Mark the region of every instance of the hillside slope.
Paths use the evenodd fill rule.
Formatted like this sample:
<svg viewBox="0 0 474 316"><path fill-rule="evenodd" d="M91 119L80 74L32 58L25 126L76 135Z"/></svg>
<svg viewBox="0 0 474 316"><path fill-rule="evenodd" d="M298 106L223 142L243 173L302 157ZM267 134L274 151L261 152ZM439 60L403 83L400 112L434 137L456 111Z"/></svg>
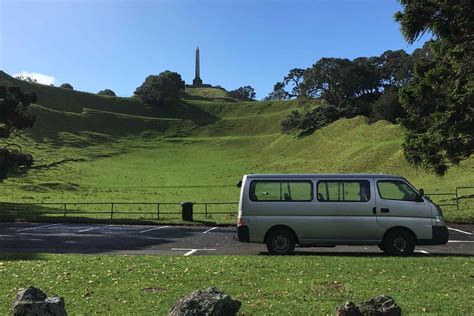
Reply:
<svg viewBox="0 0 474 316"><path fill-rule="evenodd" d="M223 99L186 99L175 107L156 110L149 109L139 100L132 98L113 98L75 91L21 82L4 77L11 83L38 94L38 104L31 107L37 117L35 127L13 140L35 155L35 167L26 174L16 176L4 181L2 187L6 194L2 195L3 201L180 201L184 200L205 201L235 201L238 197L238 190L234 185L242 174L264 172L326 172L364 172L391 173L405 176L417 186L424 187L427 192L453 192L455 187L472 185L474 177L473 158L451 169L447 176L439 178L412 168L404 161L401 146L404 132L400 126L381 121L370 125L364 117L340 120L304 138L280 134L280 121L294 109L309 109L318 105L317 101L303 104L296 101L252 102L233 102Z"/></svg>

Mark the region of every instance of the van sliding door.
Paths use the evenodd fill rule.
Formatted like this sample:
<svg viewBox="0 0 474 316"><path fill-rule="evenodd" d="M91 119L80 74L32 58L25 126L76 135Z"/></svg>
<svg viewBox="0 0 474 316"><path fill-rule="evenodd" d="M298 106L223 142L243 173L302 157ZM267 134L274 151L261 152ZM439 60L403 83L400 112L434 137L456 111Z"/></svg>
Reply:
<svg viewBox="0 0 474 316"><path fill-rule="evenodd" d="M317 181L317 204L314 205L314 218L311 222L312 230L311 239L330 243L331 240L340 242L349 241L347 243L377 240L381 235L381 229L377 226L376 217L373 212L375 205L374 185L371 181L363 179L325 179Z"/></svg>

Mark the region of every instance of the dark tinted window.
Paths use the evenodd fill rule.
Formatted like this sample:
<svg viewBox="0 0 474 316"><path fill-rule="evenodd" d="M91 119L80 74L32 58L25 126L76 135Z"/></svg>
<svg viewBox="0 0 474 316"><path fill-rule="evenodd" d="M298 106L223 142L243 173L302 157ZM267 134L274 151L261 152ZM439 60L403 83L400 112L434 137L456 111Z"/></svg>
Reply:
<svg viewBox="0 0 474 316"><path fill-rule="evenodd" d="M336 202L366 202L370 200L370 185L369 181L363 180L323 180L318 182L318 186L317 187L318 191L317 195L319 201Z"/></svg>
<svg viewBox="0 0 474 316"><path fill-rule="evenodd" d="M384 180L377 182L378 190L381 198L386 199L394 200L411 201L418 201L418 194L406 183L402 181L398 180Z"/></svg>
<svg viewBox="0 0 474 316"><path fill-rule="evenodd" d="M249 193L251 201L311 201L313 197L312 194L313 190L311 181L286 181L264 180L251 181Z"/></svg>

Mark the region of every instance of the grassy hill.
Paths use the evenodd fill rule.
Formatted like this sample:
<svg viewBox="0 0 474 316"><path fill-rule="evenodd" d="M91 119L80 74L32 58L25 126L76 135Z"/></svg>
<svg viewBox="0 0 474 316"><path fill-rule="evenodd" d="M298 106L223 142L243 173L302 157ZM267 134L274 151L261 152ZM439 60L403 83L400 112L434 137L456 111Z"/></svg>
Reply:
<svg viewBox="0 0 474 316"><path fill-rule="evenodd" d="M210 87L186 87L185 92L188 96L200 97L209 99L222 98L227 98L227 92L226 90L222 88Z"/></svg>
<svg viewBox="0 0 474 316"><path fill-rule="evenodd" d="M318 105L317 101L302 104L297 101L239 102L219 94L223 90L207 88L186 89L183 102L169 108L151 109L136 98L109 97L18 81L0 71L0 84L18 85L26 91L36 91L39 103L31 106L37 117L35 127L13 140L35 156L35 167L27 173L10 178L2 183L2 201L44 202L61 201L121 201L178 202L186 200L197 201L237 201L239 191L234 185L243 174L266 172L292 173L307 172L364 172L391 173L405 176L415 185L430 193L453 192L455 187L471 185L474 178L474 163L471 159L454 168L442 179L410 167L403 158L401 147L404 132L400 126L381 121L370 125L364 117L340 120L307 137L299 138L280 134L280 121L294 109L312 108ZM451 219L474 218L472 213L447 210ZM473 194L465 190L464 194Z"/></svg>

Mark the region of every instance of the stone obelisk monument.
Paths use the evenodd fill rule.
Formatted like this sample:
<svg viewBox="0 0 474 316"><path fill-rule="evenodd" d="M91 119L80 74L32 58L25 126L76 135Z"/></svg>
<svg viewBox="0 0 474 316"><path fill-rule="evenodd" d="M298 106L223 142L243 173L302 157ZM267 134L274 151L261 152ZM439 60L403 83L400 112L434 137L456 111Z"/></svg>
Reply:
<svg viewBox="0 0 474 316"><path fill-rule="evenodd" d="M201 78L200 77L200 56L199 47L197 47L196 50L195 73L195 77L193 81L193 86L197 87L202 86L203 82Z"/></svg>

